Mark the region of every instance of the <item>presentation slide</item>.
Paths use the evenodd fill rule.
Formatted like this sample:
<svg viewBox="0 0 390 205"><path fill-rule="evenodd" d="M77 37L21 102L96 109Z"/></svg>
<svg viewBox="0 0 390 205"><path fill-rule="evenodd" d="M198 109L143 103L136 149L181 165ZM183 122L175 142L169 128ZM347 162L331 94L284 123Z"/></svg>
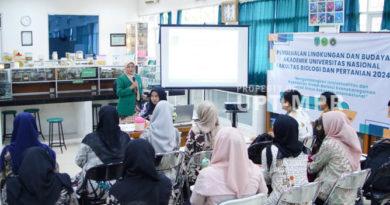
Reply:
<svg viewBox="0 0 390 205"><path fill-rule="evenodd" d="M239 26L161 26L161 82L163 87L187 88L218 87L234 87L247 86L248 58L248 28Z"/></svg>

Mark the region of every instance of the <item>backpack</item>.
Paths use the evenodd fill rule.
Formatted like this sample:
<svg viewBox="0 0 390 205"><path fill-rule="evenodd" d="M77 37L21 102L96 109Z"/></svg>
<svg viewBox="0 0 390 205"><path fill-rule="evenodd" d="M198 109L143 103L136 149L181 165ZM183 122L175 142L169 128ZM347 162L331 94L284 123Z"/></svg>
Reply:
<svg viewBox="0 0 390 205"><path fill-rule="evenodd" d="M363 186L364 194L369 194L373 192L379 192L390 193L390 139L383 139L373 145L373 146L369 151L366 160L364 164L364 168L367 169L367 168L371 169L371 173L369 177Z"/></svg>
<svg viewBox="0 0 390 205"><path fill-rule="evenodd" d="M263 133L257 137L256 138L251 144L248 148L248 156L250 160L252 160L253 163L258 164L262 164L262 159L261 161L262 155L262 151L265 147L266 149L266 151L267 159L272 158L271 146L273 141L273 137L267 133ZM270 165L267 161L268 168ZM272 161L268 160L266 160L270 162Z"/></svg>

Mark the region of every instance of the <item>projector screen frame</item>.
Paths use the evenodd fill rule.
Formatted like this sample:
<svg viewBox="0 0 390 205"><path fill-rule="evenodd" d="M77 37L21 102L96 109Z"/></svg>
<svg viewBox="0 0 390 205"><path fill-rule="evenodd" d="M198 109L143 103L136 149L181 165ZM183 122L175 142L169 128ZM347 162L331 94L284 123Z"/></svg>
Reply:
<svg viewBox="0 0 390 205"><path fill-rule="evenodd" d="M228 25L208 24L186 24L180 25L174 24L170 25L166 24L160 24L159 27L159 47L160 52L159 56L160 60L160 84L162 88L167 89L194 89L192 90L201 89L235 89L243 86L225 86L219 87L215 86L211 87L206 86L198 87L199 86L193 87L178 87L174 86L164 87L162 85L162 57L161 52L162 54L161 37L161 28L164 27L212 27L233 28L246 28L248 33L247 42L247 84L244 86L247 87L249 86L249 50L249 25Z"/></svg>

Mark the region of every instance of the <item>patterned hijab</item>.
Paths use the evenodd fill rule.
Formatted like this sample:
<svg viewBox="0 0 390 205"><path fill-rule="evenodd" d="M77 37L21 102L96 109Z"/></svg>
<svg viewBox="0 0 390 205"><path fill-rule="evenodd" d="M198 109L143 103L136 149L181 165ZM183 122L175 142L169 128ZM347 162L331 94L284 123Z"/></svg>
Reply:
<svg viewBox="0 0 390 205"><path fill-rule="evenodd" d="M218 113L218 109L216 107L212 102L208 101L204 101L198 105L197 112L198 120L195 122L202 133L211 133L212 140L213 140L220 128L219 125Z"/></svg>

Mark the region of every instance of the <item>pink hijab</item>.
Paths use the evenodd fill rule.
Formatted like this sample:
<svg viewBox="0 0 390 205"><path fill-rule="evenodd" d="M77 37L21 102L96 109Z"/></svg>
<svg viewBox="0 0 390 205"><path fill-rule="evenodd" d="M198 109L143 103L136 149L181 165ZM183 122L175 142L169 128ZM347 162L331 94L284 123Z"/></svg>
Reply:
<svg viewBox="0 0 390 205"><path fill-rule="evenodd" d="M194 191L204 196L234 195L238 198L247 195L256 194L259 189L266 194L267 190L260 168L253 164L248 158L247 149L243 135L235 128L229 127L224 127L217 134L210 166L200 172L200 173L195 184ZM259 177L256 190L250 190L248 186L255 176L262 176Z"/></svg>
<svg viewBox="0 0 390 205"><path fill-rule="evenodd" d="M360 157L362 153L360 142L358 138L357 134L347 117L343 112L337 111L331 111L323 114L323 121L324 129L326 136L335 139L340 142L346 151L348 160L351 164L353 171L357 170L360 166Z"/></svg>

